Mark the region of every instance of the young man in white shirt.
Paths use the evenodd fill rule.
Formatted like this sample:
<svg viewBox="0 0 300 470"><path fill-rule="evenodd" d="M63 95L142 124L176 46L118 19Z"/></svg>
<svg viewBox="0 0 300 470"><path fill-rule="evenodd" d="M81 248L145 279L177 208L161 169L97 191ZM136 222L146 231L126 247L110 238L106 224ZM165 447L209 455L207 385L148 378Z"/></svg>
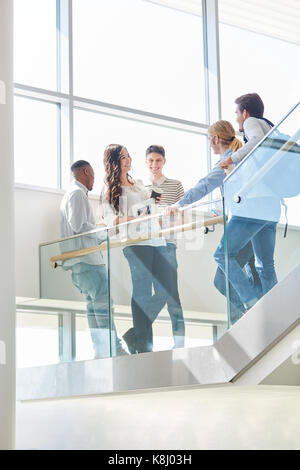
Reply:
<svg viewBox="0 0 300 470"><path fill-rule="evenodd" d="M239 97L235 100L236 108L236 120L239 126L239 131L243 133L245 145L237 151L231 154L228 158L221 161L219 166L223 169L227 169L232 163L237 164L251 152L252 150L258 143L270 130L274 126L271 122L263 117L264 111L264 104L258 93L250 93Z"/></svg>
<svg viewBox="0 0 300 470"><path fill-rule="evenodd" d="M274 265L274 254L276 238L276 228L280 215L280 199L276 197L272 203L278 216L276 221L273 216L268 220L237 216L232 216L227 226L226 230L228 261L228 277L243 303L246 310L252 307L258 300L256 291L237 261L237 255L244 246L251 241L255 258L255 266L260 278L263 296L278 283ZM239 96L235 101L237 105L236 110L237 121L240 129L244 134L245 145L219 164L222 169L226 169L233 163L237 163L247 156L274 125L264 118L264 104L257 92ZM220 269L225 273L226 267L224 246L225 241L223 236L214 256ZM266 197L264 203L267 207L268 202Z"/></svg>
<svg viewBox="0 0 300 470"><path fill-rule="evenodd" d="M75 287L85 296L87 304L87 317L96 358L109 357L110 353L117 354L124 354L120 341L117 337L114 322L110 318L108 298L108 284L106 267L101 251L64 261L63 270L72 270L72 281ZM93 211L88 199L88 192L92 190L94 182L94 170L87 161L79 160L72 165L71 169L74 179L73 184L63 197L60 208L60 217L61 237L74 237L61 241L60 246L62 252L72 251L97 246L106 239L106 232L90 233L76 237L72 236L92 231L96 229ZM110 333L111 337L112 351L110 349Z"/></svg>

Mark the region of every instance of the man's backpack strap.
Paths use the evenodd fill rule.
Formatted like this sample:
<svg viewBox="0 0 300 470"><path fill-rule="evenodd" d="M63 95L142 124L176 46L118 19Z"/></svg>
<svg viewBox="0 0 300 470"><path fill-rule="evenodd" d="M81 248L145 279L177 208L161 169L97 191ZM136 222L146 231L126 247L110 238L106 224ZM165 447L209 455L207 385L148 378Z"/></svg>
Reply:
<svg viewBox="0 0 300 470"><path fill-rule="evenodd" d="M262 118L258 118L266 122L270 127L274 127L274 124L269 120L267 118L261 117ZM248 141L248 140L245 136L245 134L243 131L243 138L245 145Z"/></svg>
<svg viewBox="0 0 300 470"><path fill-rule="evenodd" d="M263 118L259 118L265 121L269 126L274 127L274 125L271 121L266 118L262 117Z"/></svg>

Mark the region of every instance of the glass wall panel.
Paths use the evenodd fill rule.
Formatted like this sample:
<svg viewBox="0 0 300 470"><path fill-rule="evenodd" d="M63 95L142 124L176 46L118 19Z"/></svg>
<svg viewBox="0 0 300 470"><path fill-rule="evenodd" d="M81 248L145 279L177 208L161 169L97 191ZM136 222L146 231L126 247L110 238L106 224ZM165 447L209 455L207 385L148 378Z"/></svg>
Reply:
<svg viewBox="0 0 300 470"><path fill-rule="evenodd" d="M132 176L137 179L142 179L146 185L149 176L145 162L145 152L148 146L155 144L162 145L166 152L166 164L164 173L170 178L179 179L186 190L193 185L206 173L207 169L206 137L201 135L125 119L79 110L75 110L74 117L74 134L75 138L74 155L74 160L83 159L88 160L94 168L96 176L94 192L99 193L103 185L104 174L103 161L104 148L111 143L120 143L126 147L132 158Z"/></svg>
<svg viewBox="0 0 300 470"><path fill-rule="evenodd" d="M56 90L57 86L57 80L56 31L56 0L14 0L14 82L24 84L34 87Z"/></svg>
<svg viewBox="0 0 300 470"><path fill-rule="evenodd" d="M25 98L15 97L14 130L15 144L14 142L15 162L15 181L18 183L23 183L40 186L56 188L58 183L58 142L57 105L29 99Z"/></svg>
<svg viewBox="0 0 300 470"><path fill-rule="evenodd" d="M194 121L205 122L205 99L202 32L202 18L141 0L84 0L73 0L74 40L74 91L75 95L156 113Z"/></svg>

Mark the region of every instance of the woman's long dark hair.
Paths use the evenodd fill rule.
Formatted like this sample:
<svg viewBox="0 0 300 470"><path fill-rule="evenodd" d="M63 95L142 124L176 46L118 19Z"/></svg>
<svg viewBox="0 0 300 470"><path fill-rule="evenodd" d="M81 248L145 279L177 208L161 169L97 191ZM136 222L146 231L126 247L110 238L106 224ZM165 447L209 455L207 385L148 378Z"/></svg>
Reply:
<svg viewBox="0 0 300 470"><path fill-rule="evenodd" d="M120 164L121 153L124 148L124 146L117 144L111 144L106 147L104 154L105 181L107 187L107 191L106 195L109 202L113 206L117 213L119 212L119 208L120 204L119 199L122 193L121 174L121 162Z"/></svg>

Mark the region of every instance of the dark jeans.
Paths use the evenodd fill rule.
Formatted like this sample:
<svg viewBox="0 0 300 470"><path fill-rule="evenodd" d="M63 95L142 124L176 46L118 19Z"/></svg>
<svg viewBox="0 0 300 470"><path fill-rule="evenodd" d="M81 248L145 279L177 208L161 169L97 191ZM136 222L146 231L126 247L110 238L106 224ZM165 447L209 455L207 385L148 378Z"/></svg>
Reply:
<svg viewBox="0 0 300 470"><path fill-rule="evenodd" d="M246 246L242 248L238 254L236 259L240 266L245 272L249 278L250 281L253 285L257 293L257 298L260 298L262 295L262 289L260 279L257 271L255 267L255 259L251 242L248 242ZM245 308L238 294L232 285L229 282L230 315L230 323L233 324L245 313ZM219 291L222 295L226 296L226 280L224 272L218 267L215 275L214 284Z"/></svg>
<svg viewBox="0 0 300 470"><path fill-rule="evenodd" d="M257 299L257 292L247 276L242 269L237 259L239 252L251 241L255 258L255 266L261 281L263 296L277 283L277 280L274 264L274 253L276 237L276 222L272 222L264 220L254 219L243 217L233 216L227 225L226 232L228 259L228 277L231 284L239 296L246 309L252 306ZM224 235L214 255L220 269L225 273L225 264Z"/></svg>
<svg viewBox="0 0 300 470"><path fill-rule="evenodd" d="M177 269L178 267L176 253L176 247L175 243L167 243L167 247L159 247L159 255L161 256L161 260L159 260L159 265L153 267L163 271L162 276L164 280L164 285L159 280L159 278L154 270L153 283L156 302L156 311L153 311L153 323L162 309L167 304L168 311L171 319L174 342L174 347L177 348L184 347L185 328L182 308L178 290L178 276Z"/></svg>
<svg viewBox="0 0 300 470"><path fill-rule="evenodd" d="M175 277L173 267L175 262L170 260L169 251L167 246L156 246L136 245L123 248L124 254L129 263L132 281L132 297L131 302L133 322L136 339L136 347L138 352L148 352L153 350L153 339L152 324L160 311L165 304L170 305L172 313L171 317L172 321L173 334L180 336L184 335L184 325L182 311L179 298L177 286L177 269ZM154 288L154 296L152 293L152 285ZM176 289L173 287L176 279Z"/></svg>

